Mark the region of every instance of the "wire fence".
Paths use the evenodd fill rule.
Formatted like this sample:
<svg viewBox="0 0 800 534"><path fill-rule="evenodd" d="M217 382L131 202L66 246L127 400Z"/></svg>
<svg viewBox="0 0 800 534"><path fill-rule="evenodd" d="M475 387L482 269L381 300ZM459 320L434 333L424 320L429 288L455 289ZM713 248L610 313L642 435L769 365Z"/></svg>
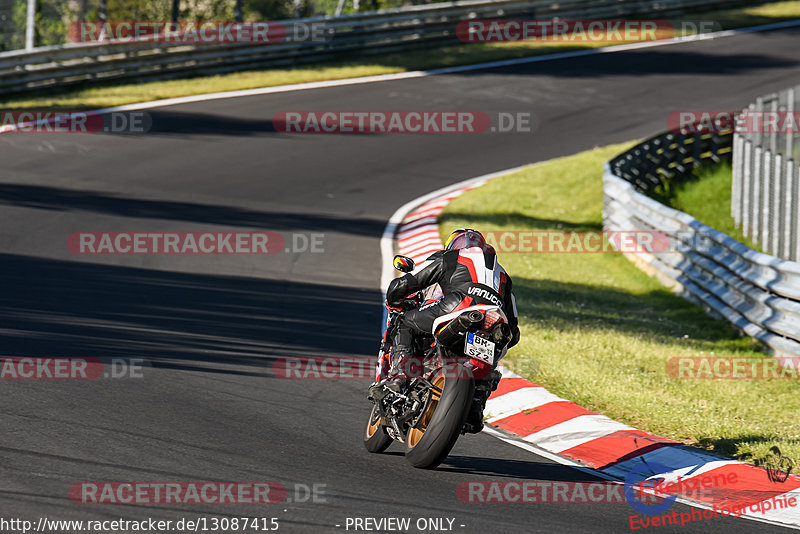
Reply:
<svg viewBox="0 0 800 534"><path fill-rule="evenodd" d="M731 206L731 214L744 233L768 253L789 260L800 261L800 150L800 135L798 128L800 113L800 87L794 87L759 98L741 113L754 120L738 121L734 140L733 175ZM738 124L747 124L741 129Z"/></svg>
<svg viewBox="0 0 800 534"><path fill-rule="evenodd" d="M615 175L631 183L638 191L666 204L676 186L695 177L694 172L697 167L706 163L716 164L722 161L730 161L732 136L730 131L714 132L700 132L688 134L670 131L655 136L611 160L609 164Z"/></svg>

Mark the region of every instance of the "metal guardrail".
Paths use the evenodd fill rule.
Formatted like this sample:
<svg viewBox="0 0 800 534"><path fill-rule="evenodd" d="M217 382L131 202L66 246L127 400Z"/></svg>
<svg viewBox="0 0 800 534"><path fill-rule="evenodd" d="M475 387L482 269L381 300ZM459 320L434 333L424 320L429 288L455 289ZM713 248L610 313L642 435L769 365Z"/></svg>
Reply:
<svg viewBox="0 0 800 534"><path fill-rule="evenodd" d="M0 52L0 92L13 92L79 83L96 80L162 78L190 74L212 74L244 69L291 65L334 59L351 54L376 54L457 42L456 25L461 20L484 19L620 18L645 12L648 17L662 17L705 8L727 7L748 2L719 0L564 0L556 3L551 0L468 0L385 10L334 17L323 17L279 21L290 31L295 27L321 26L321 38L314 41L302 40L252 44L185 44L144 41L62 45L38 48L31 51Z"/></svg>
<svg viewBox="0 0 800 534"><path fill-rule="evenodd" d="M763 119L771 113L777 117L779 127L773 131L749 131L737 132L734 139L733 178L731 205L731 214L744 233L768 253L787 259L800 261L800 161L800 134L788 128L781 128L786 116L800 111L800 87L785 90L758 98L742 113L757 114Z"/></svg>
<svg viewBox="0 0 800 534"><path fill-rule="evenodd" d="M800 263L787 261L752 250L730 237L700 222L690 215L668 207L650 196L659 196L672 181L687 175L693 166L706 159L720 160L730 157L730 135L666 133L648 140L606 163L603 180L604 196L603 224L606 230L628 231L634 230L663 232L670 237L671 246L668 252L627 254L636 264L687 298L727 319L745 333L761 341L779 358L800 356Z"/></svg>

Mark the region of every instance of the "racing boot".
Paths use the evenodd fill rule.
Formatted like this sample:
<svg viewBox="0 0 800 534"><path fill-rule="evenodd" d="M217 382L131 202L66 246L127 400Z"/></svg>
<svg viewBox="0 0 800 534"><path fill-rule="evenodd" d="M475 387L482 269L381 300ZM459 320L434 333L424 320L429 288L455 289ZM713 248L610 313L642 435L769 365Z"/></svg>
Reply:
<svg viewBox="0 0 800 534"><path fill-rule="evenodd" d="M391 393L399 393L409 380L408 371L412 364L413 358L413 354L410 348L406 346L394 346L391 358L391 364L386 378L379 381L369 387L369 398L373 400L380 400Z"/></svg>
<svg viewBox="0 0 800 534"><path fill-rule="evenodd" d="M493 370L486 378L477 381L473 401L464 424L462 433L478 433L484 428L483 413L486 402L493 391L497 389L502 374L498 370Z"/></svg>

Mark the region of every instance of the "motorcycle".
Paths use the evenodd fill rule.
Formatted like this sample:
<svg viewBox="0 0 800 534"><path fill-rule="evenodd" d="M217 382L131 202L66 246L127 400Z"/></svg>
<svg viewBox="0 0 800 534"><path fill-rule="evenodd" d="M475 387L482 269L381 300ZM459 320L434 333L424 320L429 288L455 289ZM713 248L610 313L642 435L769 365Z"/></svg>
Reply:
<svg viewBox="0 0 800 534"><path fill-rule="evenodd" d="M501 374L494 368L504 355L511 338L511 329L502 307L492 304L476 304L436 318L432 333L415 334L412 345L413 357L405 372L409 379L397 391L386 389L381 394L368 397L373 404L364 435L365 448L372 453L381 453L394 441L404 445L406 458L413 467L428 469L436 468L447 457L461 434L479 432L483 427L482 415L486 401L499 382ZM390 365L391 341L404 311L434 303L441 297L441 290L436 286L408 297L398 309L387 305L387 325L381 345L376 372L376 383L387 376ZM394 257L394 267L403 273L414 270L414 260L400 255Z"/></svg>

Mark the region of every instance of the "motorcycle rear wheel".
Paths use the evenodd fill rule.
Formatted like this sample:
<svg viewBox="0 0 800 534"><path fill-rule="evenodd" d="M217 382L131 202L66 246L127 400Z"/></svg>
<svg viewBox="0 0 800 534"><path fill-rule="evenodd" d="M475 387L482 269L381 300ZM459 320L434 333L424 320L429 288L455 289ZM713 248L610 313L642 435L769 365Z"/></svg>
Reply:
<svg viewBox="0 0 800 534"><path fill-rule="evenodd" d="M440 390L440 395L434 392L426 413L416 427L410 428L406 435L405 444L405 457L413 467L425 469L434 469L445 459L452 449L459 436L473 399L475 384L471 377L463 377L455 369L440 372L432 381L433 385Z"/></svg>

